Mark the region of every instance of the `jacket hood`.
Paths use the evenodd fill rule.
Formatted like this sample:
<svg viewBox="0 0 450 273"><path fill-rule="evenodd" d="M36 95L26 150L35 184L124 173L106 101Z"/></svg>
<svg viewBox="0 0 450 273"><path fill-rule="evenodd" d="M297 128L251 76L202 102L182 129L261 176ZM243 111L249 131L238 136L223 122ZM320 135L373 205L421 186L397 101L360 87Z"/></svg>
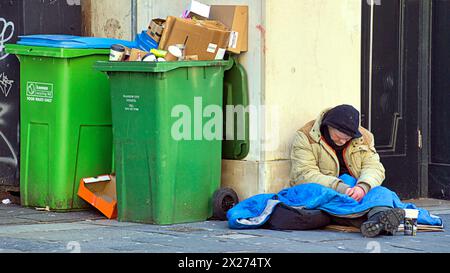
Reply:
<svg viewBox="0 0 450 273"><path fill-rule="evenodd" d="M314 141L319 142L322 136L321 133L320 129L322 124L323 119L326 113L332 109L333 108L327 108L320 113L315 122L310 132L309 131L310 136Z"/></svg>

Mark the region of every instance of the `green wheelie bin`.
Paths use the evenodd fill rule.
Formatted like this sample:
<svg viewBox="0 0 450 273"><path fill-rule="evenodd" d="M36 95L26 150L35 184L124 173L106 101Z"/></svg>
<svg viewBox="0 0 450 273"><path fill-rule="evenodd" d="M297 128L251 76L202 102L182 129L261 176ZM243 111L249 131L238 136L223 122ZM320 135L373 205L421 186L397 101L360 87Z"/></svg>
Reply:
<svg viewBox="0 0 450 273"><path fill-rule="evenodd" d="M111 173L112 163L112 127L109 82L105 74L93 69L94 62L101 60L108 60L109 49L83 49L63 48L9 44L6 48L8 53L16 54L20 61L20 88L21 92L20 105L20 146L21 150L20 175L21 204L26 207L48 207L52 210L63 211L89 208L89 204L77 196L80 178Z"/></svg>
<svg viewBox="0 0 450 273"><path fill-rule="evenodd" d="M146 62L97 62L93 67L108 74L110 80L117 191L118 221L149 223L163 225L207 220L213 213L212 201L213 195L219 190L221 181L222 116L224 72L232 66L233 60L228 61L191 61L150 63Z"/></svg>

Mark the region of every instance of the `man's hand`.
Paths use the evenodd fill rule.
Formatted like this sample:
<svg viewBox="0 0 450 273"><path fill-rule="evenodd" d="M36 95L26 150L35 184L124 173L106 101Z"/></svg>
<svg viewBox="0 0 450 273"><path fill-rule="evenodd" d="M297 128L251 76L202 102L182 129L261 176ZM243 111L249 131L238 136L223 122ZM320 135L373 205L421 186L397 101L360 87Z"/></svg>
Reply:
<svg viewBox="0 0 450 273"><path fill-rule="evenodd" d="M366 193L363 188L362 188L359 186L355 186L355 187L347 189L346 194L347 195L354 199L358 202L360 202L366 194Z"/></svg>

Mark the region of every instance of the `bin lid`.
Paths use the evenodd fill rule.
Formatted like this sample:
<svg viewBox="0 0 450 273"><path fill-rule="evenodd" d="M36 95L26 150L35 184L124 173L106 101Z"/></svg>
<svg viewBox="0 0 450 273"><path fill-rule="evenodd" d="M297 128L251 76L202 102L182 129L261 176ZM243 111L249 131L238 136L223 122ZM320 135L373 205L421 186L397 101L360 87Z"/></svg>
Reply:
<svg viewBox="0 0 450 273"><path fill-rule="evenodd" d="M224 66L226 70L230 69L233 64L233 60L215 60L213 61L187 61L165 62L120 62L98 61L94 64L94 68L103 72L144 72L142 73L153 72L157 73L160 72L168 72L179 68L190 67L201 67L220 66Z"/></svg>
<svg viewBox="0 0 450 273"><path fill-rule="evenodd" d="M14 54L20 57L21 55L30 56L48 57L57 58L74 58L92 55L110 55L110 49L82 49L62 48L50 47L36 46L32 46L13 44L5 44L5 51L10 54Z"/></svg>
<svg viewBox="0 0 450 273"><path fill-rule="evenodd" d="M84 49L108 49L114 44L121 44L128 47L135 47L137 43L124 40L114 39L109 38L89 37L85 37L69 35L27 35L25 36L19 36L20 40L16 43L20 45L37 46L48 47L61 48Z"/></svg>

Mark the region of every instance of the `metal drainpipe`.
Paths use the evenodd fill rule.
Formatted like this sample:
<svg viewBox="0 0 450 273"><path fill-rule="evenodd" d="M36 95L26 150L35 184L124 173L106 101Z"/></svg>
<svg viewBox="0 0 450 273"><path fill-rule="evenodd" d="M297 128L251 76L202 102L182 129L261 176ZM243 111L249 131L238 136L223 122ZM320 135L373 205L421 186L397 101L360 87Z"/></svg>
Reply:
<svg viewBox="0 0 450 273"><path fill-rule="evenodd" d="M134 40L136 35L137 35L137 0L131 0L131 37L132 35L131 40Z"/></svg>

